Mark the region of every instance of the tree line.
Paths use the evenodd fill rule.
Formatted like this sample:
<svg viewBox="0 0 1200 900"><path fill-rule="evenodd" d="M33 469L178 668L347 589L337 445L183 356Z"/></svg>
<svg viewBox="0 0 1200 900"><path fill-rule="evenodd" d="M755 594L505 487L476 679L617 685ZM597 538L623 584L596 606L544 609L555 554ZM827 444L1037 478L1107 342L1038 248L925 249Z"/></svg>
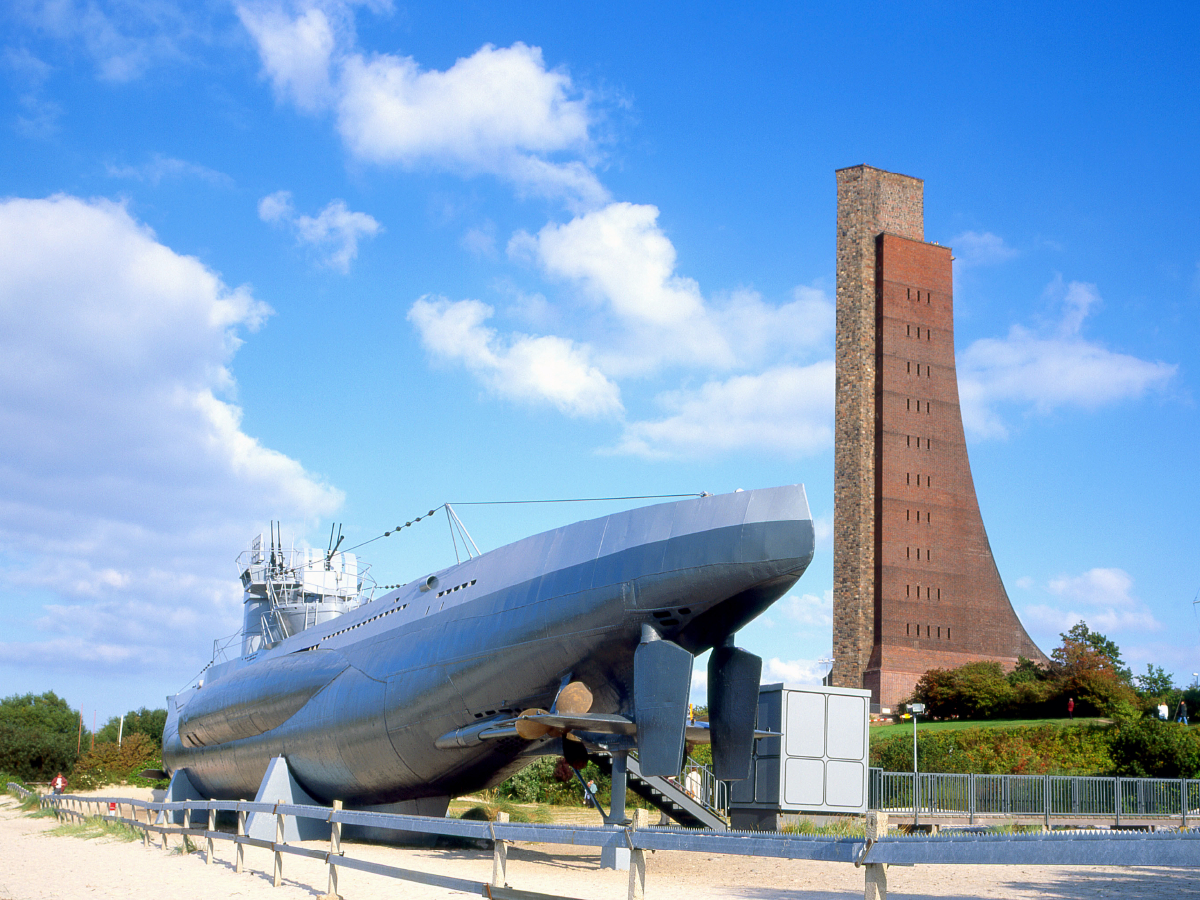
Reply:
<svg viewBox="0 0 1200 900"><path fill-rule="evenodd" d="M73 787L86 788L110 780L126 780L147 768L161 767L161 742L167 714L165 709L140 708L129 712L123 717L114 716L93 734L83 722L81 713L52 691L41 694L13 695L0 700L0 773L9 778L24 782L48 782L59 772L67 774Z"/></svg>

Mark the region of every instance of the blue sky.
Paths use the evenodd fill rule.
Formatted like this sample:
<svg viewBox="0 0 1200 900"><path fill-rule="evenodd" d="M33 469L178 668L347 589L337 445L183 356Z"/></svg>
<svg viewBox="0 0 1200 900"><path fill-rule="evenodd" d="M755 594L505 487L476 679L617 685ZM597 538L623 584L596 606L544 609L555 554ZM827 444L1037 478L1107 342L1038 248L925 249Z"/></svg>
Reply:
<svg viewBox="0 0 1200 900"><path fill-rule="evenodd" d="M333 521L357 544L446 501L664 494L806 483L818 530L818 557L794 591L740 637L773 679L812 680L830 652L835 168L862 163L925 178L926 238L955 247L958 363L974 477L990 539L1016 611L1045 651L1079 618L1116 639L1139 672L1149 661L1190 682L1200 628L1192 602L1200 588L1196 348L1200 341L1200 60L1195 7L1026 4L1005 11L870 4L850 7L508 4L19 0L0 13L0 349L0 611L0 694L54 689L101 720L183 688L209 658L212 640L241 626L234 557L274 518L299 539L323 546ZM437 518L363 549L379 583L405 582L454 561L446 524ZM622 504L459 508L484 549Z"/></svg>

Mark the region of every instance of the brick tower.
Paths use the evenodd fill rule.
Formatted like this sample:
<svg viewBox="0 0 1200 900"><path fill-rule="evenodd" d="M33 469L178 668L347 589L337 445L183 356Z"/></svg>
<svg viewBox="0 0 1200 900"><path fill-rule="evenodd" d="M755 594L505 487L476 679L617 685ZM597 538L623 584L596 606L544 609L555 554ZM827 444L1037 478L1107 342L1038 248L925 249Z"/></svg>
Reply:
<svg viewBox="0 0 1200 900"><path fill-rule="evenodd" d="M1011 606L991 552L973 486L960 410L954 352L951 249L923 241L923 181L865 166L838 170L835 459L833 684L871 689L873 702L889 707L904 700L924 671L992 659L1011 669L1020 655L1042 662L1046 659L1026 633Z"/></svg>

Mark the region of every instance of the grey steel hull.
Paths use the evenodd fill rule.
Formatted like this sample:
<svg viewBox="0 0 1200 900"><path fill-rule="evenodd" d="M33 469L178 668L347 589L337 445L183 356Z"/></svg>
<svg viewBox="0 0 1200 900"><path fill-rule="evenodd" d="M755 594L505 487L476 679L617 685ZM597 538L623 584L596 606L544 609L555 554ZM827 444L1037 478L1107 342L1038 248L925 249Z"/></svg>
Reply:
<svg viewBox="0 0 1200 900"><path fill-rule="evenodd" d="M422 592L425 579L388 594L331 623L304 632L219 673L201 688L170 698L163 759L168 771L185 769L196 788L213 799L253 796L272 757L285 756L295 777L316 798L362 805L462 794L497 783L528 762L540 745L514 736L456 749L436 749L435 740L458 728L551 704L564 676L586 683L594 692L593 712L631 714L633 707L633 660L645 623L695 655L711 648L757 616L794 584L813 557L813 529L803 486L789 486L652 506L568 526L503 547L436 574L436 588Z"/></svg>

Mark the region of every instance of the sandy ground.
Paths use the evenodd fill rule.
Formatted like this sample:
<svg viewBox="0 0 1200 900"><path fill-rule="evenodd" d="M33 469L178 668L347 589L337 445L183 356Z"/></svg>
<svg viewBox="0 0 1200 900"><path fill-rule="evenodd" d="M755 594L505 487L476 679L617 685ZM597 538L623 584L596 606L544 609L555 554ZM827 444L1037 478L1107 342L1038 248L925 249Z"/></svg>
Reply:
<svg viewBox="0 0 1200 900"><path fill-rule="evenodd" d="M203 853L180 854L175 840L169 850L106 839L86 840L49 834L55 821L22 815L13 797L0 798L0 900L35 900L145 896L229 897L268 900L312 900L326 894L327 870L322 863L286 855L283 886L275 890L271 882L272 853L256 848L246 848L246 872L233 872L233 845L218 841L212 865L206 865ZM1109 867L923 866L888 869L889 896L900 898L1040 898L1044 900L1077 900L1200 897L1200 870ZM775 860L661 852L647 855L646 900L699 900L731 898L845 900L863 896L863 873L846 864ZM509 851L508 884L515 888L588 900L624 900L628 873L599 869L598 850L520 843ZM365 845L345 845L347 855L390 865L483 882L491 878L491 851L406 849ZM361 872L341 870L338 891L347 900L390 898L409 900L451 900L464 894ZM121 795L150 800L149 791L121 789Z"/></svg>

